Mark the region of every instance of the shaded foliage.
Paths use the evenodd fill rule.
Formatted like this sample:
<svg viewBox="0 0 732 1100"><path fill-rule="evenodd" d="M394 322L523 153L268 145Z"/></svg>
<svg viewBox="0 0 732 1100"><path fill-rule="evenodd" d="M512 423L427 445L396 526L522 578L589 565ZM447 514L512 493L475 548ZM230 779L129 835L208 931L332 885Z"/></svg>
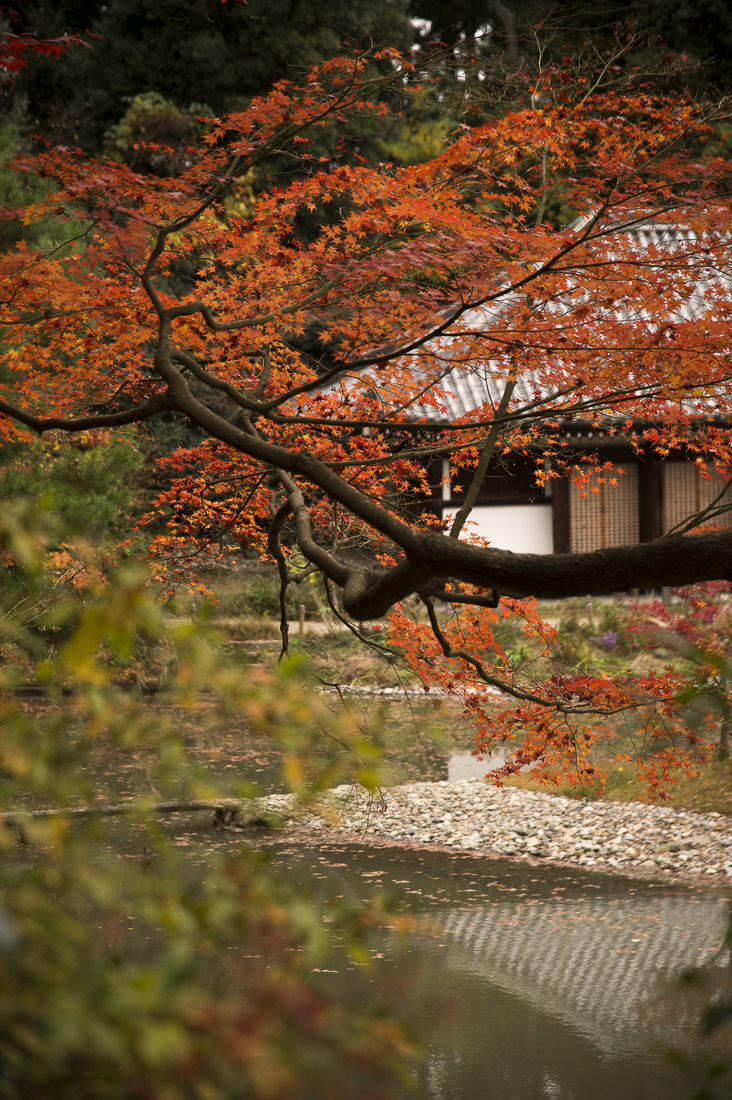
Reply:
<svg viewBox="0 0 732 1100"><path fill-rule="evenodd" d="M256 853L226 845L223 852L196 847L195 834L169 830L150 814L151 803L162 796L252 797L254 790L243 775L219 784L190 764L181 732L111 681L104 650L129 654L138 635L161 642L169 628L139 569L117 572L92 598L80 599L71 588L53 620L66 622L66 641L55 653L46 649L14 609L4 609L0 624L3 737L0 746L0 794L4 809L16 811L0 820L0 1096L9 1100L41 1096L126 1100L158 1095L185 1100L236 1096L278 1100L300 1097L394 1097L415 1048L395 1019L365 991L345 1008L314 973L336 951L354 967L367 966L369 931L392 920L379 906L334 901L321 910L298 889L290 892ZM177 675L169 682L169 698L190 709L204 685L210 696L209 721L235 711L284 749L287 772L304 798L337 779L334 769L313 767L308 741L329 728L356 750L360 736L307 694L296 668L282 668L277 676L242 680L191 624L178 622L170 635L177 654ZM49 536L55 543L61 533L27 507L4 508L0 522L3 555L34 586L43 585ZM118 758L144 747L148 758L147 790L137 803L127 805L129 825L119 829L92 811L110 800L107 778L87 765L105 749ZM47 705L29 710L15 692L30 667ZM92 815L75 820L71 808L91 802ZM373 783L373 771L363 770L360 780ZM45 806L54 814L31 816Z"/></svg>
<svg viewBox="0 0 732 1100"><path fill-rule="evenodd" d="M222 4L216 0L165 0L152 6L142 0L114 0L106 5L15 1L21 28L48 38L67 28L81 34L91 31L93 49L48 63L41 58L33 58L21 91L28 97L33 126L52 137L99 152L106 131L118 122L135 95L154 93L172 102L180 110L188 110L192 103L206 103L216 114L239 107L281 78L340 52L346 42L407 47L411 33L403 1L369 0L347 3L337 0L315 6L302 0L251 0L246 4Z"/></svg>

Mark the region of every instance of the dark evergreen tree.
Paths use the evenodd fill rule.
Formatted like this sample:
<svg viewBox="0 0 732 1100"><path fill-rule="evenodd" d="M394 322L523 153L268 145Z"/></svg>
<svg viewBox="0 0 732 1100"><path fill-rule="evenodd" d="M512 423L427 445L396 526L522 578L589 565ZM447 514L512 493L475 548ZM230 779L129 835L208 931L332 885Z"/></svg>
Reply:
<svg viewBox="0 0 732 1100"><path fill-rule="evenodd" d="M245 4L206 0L111 0L104 4L91 0L79 4L64 0L14 0L15 27L47 38L90 31L93 49L75 49L62 59L31 58L28 73L15 82L13 94L26 96L33 128L55 139L81 145L94 153L103 147L106 132L124 115L134 96L155 92L180 108L203 104L215 114L244 106L248 100L284 77L294 77L316 61L339 53L350 44L363 47L388 45L407 49L413 39L405 0L322 0L316 5L306 0L250 0Z"/></svg>

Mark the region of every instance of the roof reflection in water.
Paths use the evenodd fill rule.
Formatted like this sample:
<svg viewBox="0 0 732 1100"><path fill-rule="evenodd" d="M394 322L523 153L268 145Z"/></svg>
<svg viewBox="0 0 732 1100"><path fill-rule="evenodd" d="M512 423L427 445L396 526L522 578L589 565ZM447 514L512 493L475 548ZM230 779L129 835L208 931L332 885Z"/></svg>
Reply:
<svg viewBox="0 0 732 1100"><path fill-rule="evenodd" d="M729 912L728 901L712 897L667 896L648 898L600 898L530 901L499 901L485 907L448 909L441 918L448 966L483 978L569 1025L607 1055L648 1047L649 1040L672 1041L682 1022L670 1023L659 994L665 980L674 978L684 969L713 961L723 944Z"/></svg>

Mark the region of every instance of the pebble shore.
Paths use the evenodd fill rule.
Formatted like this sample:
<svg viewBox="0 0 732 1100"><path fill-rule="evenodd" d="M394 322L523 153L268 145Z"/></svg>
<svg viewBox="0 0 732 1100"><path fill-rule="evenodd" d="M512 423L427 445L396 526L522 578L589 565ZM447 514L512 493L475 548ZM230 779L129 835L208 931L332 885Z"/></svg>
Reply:
<svg viewBox="0 0 732 1100"><path fill-rule="evenodd" d="M516 858L599 871L726 884L732 883L732 820L723 814L694 812L635 802L627 803L574 799L495 786L478 779L416 783L385 789L379 797L353 785L334 788L326 803L323 817L308 813L298 819L301 827L322 836L435 847L456 852ZM266 802L273 810L286 808L288 796L270 796Z"/></svg>

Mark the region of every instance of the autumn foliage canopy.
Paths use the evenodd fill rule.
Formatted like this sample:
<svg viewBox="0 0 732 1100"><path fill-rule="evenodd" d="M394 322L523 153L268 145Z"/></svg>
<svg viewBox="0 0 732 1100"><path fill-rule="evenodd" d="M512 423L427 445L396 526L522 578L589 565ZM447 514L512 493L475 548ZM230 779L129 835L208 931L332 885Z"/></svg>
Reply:
<svg viewBox="0 0 732 1100"><path fill-rule="evenodd" d="M333 604L354 624L390 617L374 637L406 659L424 681L458 697L475 720L482 748L521 731L516 761L593 780L586 751L604 714L642 713L645 730L671 736L651 783L680 758L676 735L695 740L683 722L678 677L629 671L618 678L543 664L541 676L518 673L496 638L497 626L511 616L550 653L555 628L540 621L535 600L732 579L732 530L689 528L642 544L573 555L512 554L472 540L467 509L447 530L427 504L430 465L449 457L461 467L468 499L491 459L516 452L533 458L538 485L566 476L581 478L588 493L623 476L599 454L578 458L557 427L580 417L591 429L626 437L639 421L657 455L684 452L724 477L732 474L730 446L730 167L714 144L724 107L671 93L627 70L583 72L568 58L520 83L511 110L455 123L440 154L423 164L367 166L346 155L351 125L377 131L392 104L427 94L412 63L388 52L325 62L296 84L281 83L242 112L204 121L202 138L170 177L142 176L123 164L57 148L21 160L17 168L49 182L44 197L22 212L26 223L48 218L82 228L47 255L22 244L0 258L2 270L2 429L7 439L29 432L107 432L175 411L199 429L203 442L164 459L170 482L153 507L165 530L152 539L151 554L172 576L206 557L254 550L275 559L285 584L319 572ZM451 419L443 376L455 368L495 380L502 396ZM641 245L635 229L645 223L684 228L670 250ZM252 174L276 170L278 183L252 196Z"/></svg>

